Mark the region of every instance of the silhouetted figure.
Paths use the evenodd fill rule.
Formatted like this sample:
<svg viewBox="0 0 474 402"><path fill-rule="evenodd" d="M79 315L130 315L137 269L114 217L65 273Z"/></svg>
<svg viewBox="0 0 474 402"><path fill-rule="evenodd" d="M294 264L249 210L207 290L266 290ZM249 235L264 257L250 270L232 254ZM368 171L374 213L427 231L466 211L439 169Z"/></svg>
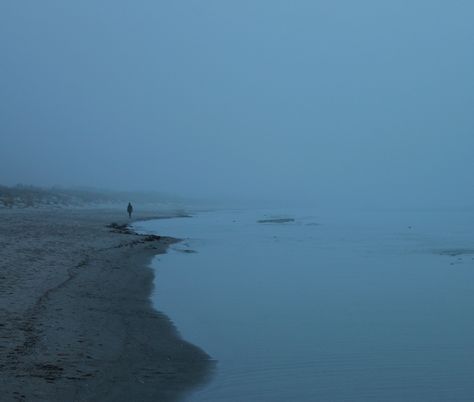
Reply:
<svg viewBox="0 0 474 402"><path fill-rule="evenodd" d="M129 215L129 219L130 218L132 217L133 207L131 203L129 202L127 207L127 211Z"/></svg>

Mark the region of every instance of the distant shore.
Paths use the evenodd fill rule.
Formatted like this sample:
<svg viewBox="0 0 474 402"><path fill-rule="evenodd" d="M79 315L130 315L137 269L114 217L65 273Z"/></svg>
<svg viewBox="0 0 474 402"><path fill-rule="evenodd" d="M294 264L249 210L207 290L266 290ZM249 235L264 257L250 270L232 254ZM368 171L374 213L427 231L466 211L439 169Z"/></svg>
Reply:
<svg viewBox="0 0 474 402"><path fill-rule="evenodd" d="M164 252L177 239L141 236L127 231L123 225L129 223L123 210L56 210L2 209L0 213L0 384L2 391L1 400L50 401L173 401L180 399L194 387L206 381L213 367L211 360L203 351L180 338L171 321L164 315L153 310L149 297L152 289L153 272L148 266L153 256ZM135 219L165 218L173 215L147 214L134 215Z"/></svg>

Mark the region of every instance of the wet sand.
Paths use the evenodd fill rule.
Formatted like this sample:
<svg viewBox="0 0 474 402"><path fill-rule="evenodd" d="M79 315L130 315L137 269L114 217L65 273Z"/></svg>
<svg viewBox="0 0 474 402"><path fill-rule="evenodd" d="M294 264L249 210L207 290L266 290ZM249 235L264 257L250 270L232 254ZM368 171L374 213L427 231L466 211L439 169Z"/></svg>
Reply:
<svg viewBox="0 0 474 402"><path fill-rule="evenodd" d="M111 223L128 223L124 212L111 210L0 210L0 400L55 401L172 401L180 399L195 386L207 380L213 364L202 350L181 339L169 318L153 310L149 298L152 289L153 271L147 266L154 255L165 252L169 244L178 240L170 238L148 238L106 226ZM150 213L133 216L136 220L165 217Z"/></svg>

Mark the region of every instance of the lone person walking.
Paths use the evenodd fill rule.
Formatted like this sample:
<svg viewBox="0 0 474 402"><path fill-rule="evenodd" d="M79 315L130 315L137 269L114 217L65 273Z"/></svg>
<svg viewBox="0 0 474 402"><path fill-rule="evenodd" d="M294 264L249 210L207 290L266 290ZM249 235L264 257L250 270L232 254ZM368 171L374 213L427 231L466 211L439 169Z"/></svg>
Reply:
<svg viewBox="0 0 474 402"><path fill-rule="evenodd" d="M127 211L129 215L130 220L131 219L133 210L133 207L131 203L129 202L127 207Z"/></svg>

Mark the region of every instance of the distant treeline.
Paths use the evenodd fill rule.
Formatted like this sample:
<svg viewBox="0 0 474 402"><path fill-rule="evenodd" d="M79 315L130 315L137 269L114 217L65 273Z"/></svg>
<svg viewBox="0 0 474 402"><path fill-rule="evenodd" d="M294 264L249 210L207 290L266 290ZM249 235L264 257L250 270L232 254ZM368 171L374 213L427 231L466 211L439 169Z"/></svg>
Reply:
<svg viewBox="0 0 474 402"><path fill-rule="evenodd" d="M112 204L124 203L129 201L150 204L161 204L178 203L182 200L173 197L154 193L121 192L90 189L72 189L57 187L45 188L23 185L19 185L11 187L0 185L0 208L18 208L41 207L49 206L54 207L82 206Z"/></svg>

